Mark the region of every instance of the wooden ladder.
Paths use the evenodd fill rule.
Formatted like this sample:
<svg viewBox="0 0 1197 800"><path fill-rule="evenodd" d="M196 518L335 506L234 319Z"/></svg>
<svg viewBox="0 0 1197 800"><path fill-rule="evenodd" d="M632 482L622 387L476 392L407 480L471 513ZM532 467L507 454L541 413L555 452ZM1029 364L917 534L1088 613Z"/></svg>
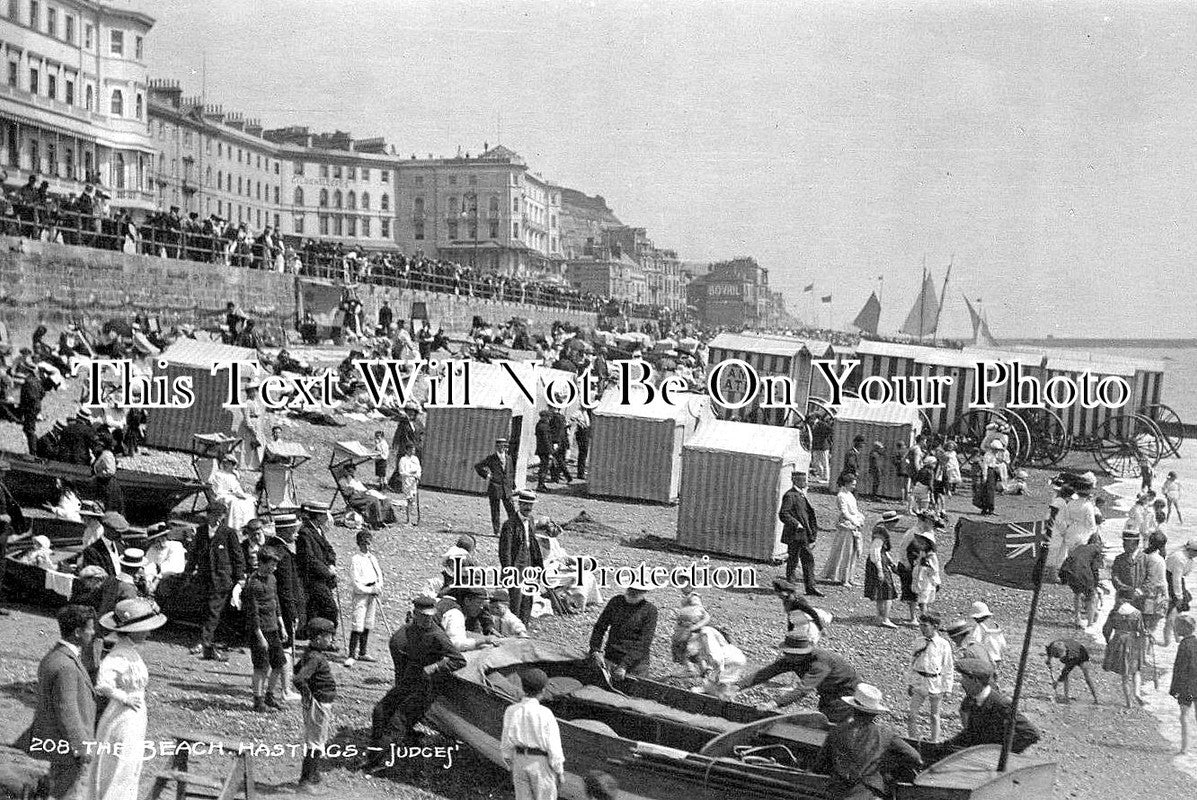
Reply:
<svg viewBox="0 0 1197 800"><path fill-rule="evenodd" d="M188 800L192 798L207 798L211 800L232 800L241 796L245 800L255 800L255 784L250 753L240 752L217 741L194 735L174 735L176 747L169 769L158 772L147 800L158 800L171 783L175 784L175 800ZM225 780L188 772L189 755L196 745L201 745L207 753L230 755L233 762L232 769Z"/></svg>

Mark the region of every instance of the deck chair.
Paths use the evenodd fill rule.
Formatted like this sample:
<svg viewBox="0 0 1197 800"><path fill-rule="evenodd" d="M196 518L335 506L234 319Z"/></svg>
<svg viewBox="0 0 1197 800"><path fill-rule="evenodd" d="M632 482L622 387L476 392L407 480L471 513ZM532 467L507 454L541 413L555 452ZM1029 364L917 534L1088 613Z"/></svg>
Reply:
<svg viewBox="0 0 1197 800"><path fill-rule="evenodd" d="M259 510L276 511L289 511L299 508L298 495L293 472L296 468L310 460L311 456L303 445L297 442L267 442L264 447L258 496Z"/></svg>
<svg viewBox="0 0 1197 800"><path fill-rule="evenodd" d="M329 464L329 470L334 482L334 491L329 503L334 519L340 517L342 520L350 509L344 489L350 468L356 468L363 464L371 462L378 456L377 452L355 440L335 442ZM390 499L383 496L382 501L390 507L391 514L394 515L394 506ZM338 513L334 510L339 497L344 507Z"/></svg>
<svg viewBox="0 0 1197 800"><path fill-rule="evenodd" d="M195 452L192 457L192 465L198 480L206 486L202 494L208 503L213 499L208 482L218 466L221 458L231 452L240 457L240 450L244 440L222 433L210 433L206 434L193 434ZM200 495L197 493L192 510L197 510Z"/></svg>

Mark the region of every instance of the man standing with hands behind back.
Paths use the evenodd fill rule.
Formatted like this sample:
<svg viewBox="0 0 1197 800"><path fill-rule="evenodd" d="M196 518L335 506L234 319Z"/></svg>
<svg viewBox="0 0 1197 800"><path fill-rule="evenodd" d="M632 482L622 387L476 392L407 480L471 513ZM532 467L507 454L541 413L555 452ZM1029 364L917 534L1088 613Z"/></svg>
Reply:
<svg viewBox="0 0 1197 800"><path fill-rule="evenodd" d="M814 585L814 559L812 548L817 538L818 526L814 511L806 496L807 486L807 473L796 470L792 474L793 486L783 496L779 517L783 525L781 540L787 546L786 580L793 582L796 566L801 562L806 595L824 596Z"/></svg>
<svg viewBox="0 0 1197 800"><path fill-rule="evenodd" d="M513 466L508 459L508 439L499 437L495 442L495 451L474 466L477 475L487 481L487 495L490 507L493 534L498 539L502 525L499 511L501 503L510 519L516 516L516 510L512 500L513 478L510 474Z"/></svg>

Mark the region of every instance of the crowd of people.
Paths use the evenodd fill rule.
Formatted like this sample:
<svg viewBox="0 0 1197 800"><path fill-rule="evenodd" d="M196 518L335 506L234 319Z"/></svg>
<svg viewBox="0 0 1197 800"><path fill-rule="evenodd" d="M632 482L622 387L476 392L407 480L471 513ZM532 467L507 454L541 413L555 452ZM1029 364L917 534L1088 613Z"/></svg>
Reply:
<svg viewBox="0 0 1197 800"><path fill-rule="evenodd" d="M399 523L395 512L417 493L426 438L422 410L412 402L397 417L390 445L382 429L373 436L373 487L347 469L337 485L350 511L341 521L356 529L353 552L337 551L330 505L314 502L260 516L255 491L242 482L237 458L221 458L208 482L206 511L198 525L172 520L147 530L144 546L133 547L115 467L117 455L138 445L126 419L119 443L109 422L81 413L30 447L94 469L96 505L79 502L77 487L63 486L55 514L85 523L84 544L69 603L58 616L61 640L46 657L32 736L48 732L73 746L55 757L56 798L74 787L113 800L136 797L142 755L89 754L82 741L131 742L146 737L145 693L152 678L137 651L149 633L166 622L154 601L170 591L196 598L200 628L193 655L210 661L229 661L224 645L248 644L251 666L247 680L256 714L298 706L304 719L300 786L318 786L337 705L338 663L345 668L376 660L369 647L378 622L396 621L387 644L396 680L373 708L370 747L360 767L374 772L393 743L413 743L444 676L466 664L463 653L528 636L538 615L578 613L602 605L587 645L596 667L613 682L653 674L652 649L661 613L649 584L632 584L604 603L598 586L573 580L563 527L535 512L537 493L516 487L510 442L501 438L474 466L498 542L498 568L543 570L560 578L534 592L486 589L458 579L470 569L486 567L471 535L458 536L409 607L399 605L412 592L388 585L373 546L374 533ZM961 466L953 441L921 437L903 454L876 454L864 438L854 441L835 478L815 446L815 475L796 471L778 509L788 555L784 575L772 584L782 607L777 660L753 670L736 642L731 621L716 620L698 593L684 586L668 648L695 691L726 699L790 673L799 683L762 706L782 709L810 696L833 725L820 764L838 792L886 792L890 780L877 766L881 754L910 769L958 747L1000 742L1008 724L1014 727L1014 753L1034 745L1040 734L999 687L1010 677L1005 636L983 598L962 618L945 622L937 608L944 578L938 553L947 529L945 504L974 464L974 505L992 512L993 495L975 495L978 483L992 493L1025 491L1025 480L1009 470L1003 430L997 424ZM1142 701L1140 673L1150 656L1155 628L1182 641L1171 689L1181 706L1185 748L1197 685L1197 649L1185 580L1197 559L1197 540L1165 558L1164 528L1180 494L1179 480L1171 474L1158 501L1148 486L1128 518L1124 551L1110 568L1117 601L1109 620L1103 668L1121 676L1127 703ZM917 750L878 722L889 710L884 689L868 682L847 658L819 645L835 623L816 580L860 589L876 606L879 627L914 627L906 683L909 738L923 742ZM1092 623L1102 567L1095 477L1064 472L1049 511L1051 571L1078 594L1078 615ZM507 709L501 747L520 797L552 798L573 754L563 752L552 709L539 701L547 678L534 668L520 673L524 697ZM590 417L549 412L536 428L539 490L586 474ZM865 542L867 519L856 498L882 458L899 458L907 485L903 504L880 515ZM577 331L557 325L537 347L552 366L574 372L602 369L606 347L586 346ZM43 387L52 376L41 365L68 367L80 348L67 330L57 349L44 344L44 329L20 362L24 383ZM828 561L817 571L812 549L823 528L806 493L814 477L834 488L836 515ZM1085 646L1064 638L1047 646L1048 667L1059 660L1065 699L1070 671L1079 666L1096 701ZM941 713L957 686L964 690L961 733L941 741ZM26 527L9 492L0 492L0 541ZM518 325L478 333L489 342L520 343ZM52 568L55 563L48 539L27 552L28 561ZM593 792L616 792L608 775L588 778ZM351 586L341 587L337 567L348 559ZM906 606L906 620L890 618L894 600ZM94 633L96 624L115 635L115 644ZM109 348L128 341L118 334L98 346ZM397 345L419 352L409 336ZM690 356L701 369L700 344ZM22 424L31 408L17 406Z"/></svg>

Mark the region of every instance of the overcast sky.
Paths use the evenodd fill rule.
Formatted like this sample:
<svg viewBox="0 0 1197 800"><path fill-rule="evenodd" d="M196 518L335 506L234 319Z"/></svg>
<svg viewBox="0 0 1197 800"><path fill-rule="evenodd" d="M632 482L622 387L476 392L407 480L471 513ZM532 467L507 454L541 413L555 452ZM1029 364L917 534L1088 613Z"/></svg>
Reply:
<svg viewBox="0 0 1197 800"><path fill-rule="evenodd" d="M208 100L259 118L269 127L303 123L319 130L348 129L357 137L383 136L402 153L448 155L502 140L548 180L605 197L623 222L648 228L651 239L693 261L753 254L800 315L812 308L801 288L814 281L819 295L831 293L836 324L849 322L884 273L882 330L898 327L916 293L924 257L938 280L953 259L949 298L983 298L996 335L1196 336L1197 279L1190 276L1197 256L1197 9L1187 4L909 2L904 4L769 2L512 2L273 0L122 0L158 19L146 49L153 76L182 80L186 94L199 94L204 56Z"/></svg>

